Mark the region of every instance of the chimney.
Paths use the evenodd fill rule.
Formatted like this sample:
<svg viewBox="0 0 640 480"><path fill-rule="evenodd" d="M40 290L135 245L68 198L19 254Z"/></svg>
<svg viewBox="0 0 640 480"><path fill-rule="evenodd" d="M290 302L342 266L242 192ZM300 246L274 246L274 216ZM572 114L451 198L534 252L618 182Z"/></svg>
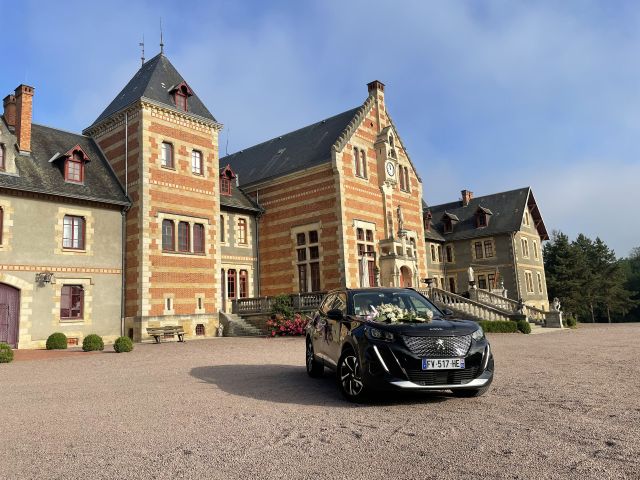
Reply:
<svg viewBox="0 0 640 480"><path fill-rule="evenodd" d="M15 128L16 122L16 100L15 95L9 93L3 100L4 113L3 114L4 119L10 130L13 132Z"/></svg>
<svg viewBox="0 0 640 480"><path fill-rule="evenodd" d="M385 85L381 82L377 80L375 80L367 84L368 90L369 95L375 96L379 101L384 102L384 89Z"/></svg>
<svg viewBox="0 0 640 480"><path fill-rule="evenodd" d="M23 84L16 88L15 92L16 108L16 124L15 133L17 138L19 150L21 154L29 154L31 150L30 146L31 138L32 113L34 88Z"/></svg>
<svg viewBox="0 0 640 480"><path fill-rule="evenodd" d="M462 201L463 206L467 206L469 204L473 197L473 192L470 191L465 189L461 191Z"/></svg>

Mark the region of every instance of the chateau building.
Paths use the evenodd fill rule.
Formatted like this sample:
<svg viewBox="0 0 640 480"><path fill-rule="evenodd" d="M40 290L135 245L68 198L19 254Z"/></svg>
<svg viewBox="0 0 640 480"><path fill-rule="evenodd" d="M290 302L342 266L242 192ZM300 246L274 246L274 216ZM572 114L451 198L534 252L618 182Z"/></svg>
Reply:
<svg viewBox="0 0 640 480"><path fill-rule="evenodd" d="M549 237L532 190L528 187L515 190L473 198L473 192L462 190L462 200L424 208L425 236L427 244L427 267L433 286L456 293L467 292L469 285L469 266L473 271L475 287L503 295L506 291L507 296L514 300L522 299L526 304L547 311L549 306L541 245Z"/></svg>
<svg viewBox="0 0 640 480"><path fill-rule="evenodd" d="M423 184L386 107L384 83L369 82L365 101L355 108L219 159L218 136L222 126L162 52L144 64L82 135L31 123L33 87L22 85L4 99L0 135L0 340L22 348L41 347L50 333L61 331L78 344L88 333L99 333L107 342L124 333L137 341L147 339L146 328L180 324L189 336L214 336L219 325L219 312L230 312L234 299L301 292L319 292L339 287L396 286L418 287L426 277L435 279L438 287L464 292L468 266L474 267L479 288L505 288L510 296L539 307L548 307L540 243L548 237L530 188L477 198L463 191L463 202L427 207L423 204Z"/></svg>

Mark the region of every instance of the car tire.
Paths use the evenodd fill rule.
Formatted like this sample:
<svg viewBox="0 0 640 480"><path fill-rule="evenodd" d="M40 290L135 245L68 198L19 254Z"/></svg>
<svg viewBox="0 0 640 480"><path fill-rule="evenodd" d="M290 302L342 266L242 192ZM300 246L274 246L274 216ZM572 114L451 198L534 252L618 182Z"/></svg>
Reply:
<svg viewBox="0 0 640 480"><path fill-rule="evenodd" d="M350 348L343 352L338 362L336 370L336 378L339 390L346 399L352 402L361 402L366 400L368 392L362 374L361 364L357 354Z"/></svg>
<svg viewBox="0 0 640 480"><path fill-rule="evenodd" d="M308 339L306 343L306 368L307 372L310 377L317 378L322 376L324 372L324 366L322 362L316 359L314 351L312 342Z"/></svg>

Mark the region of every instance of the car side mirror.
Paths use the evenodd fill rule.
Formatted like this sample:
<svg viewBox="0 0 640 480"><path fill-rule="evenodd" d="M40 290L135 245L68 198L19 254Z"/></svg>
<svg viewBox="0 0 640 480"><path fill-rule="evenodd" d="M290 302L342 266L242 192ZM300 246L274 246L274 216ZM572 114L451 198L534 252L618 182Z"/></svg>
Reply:
<svg viewBox="0 0 640 480"><path fill-rule="evenodd" d="M339 321L343 320L344 317L342 311L339 309L332 309L327 312L327 317L332 320Z"/></svg>
<svg viewBox="0 0 640 480"><path fill-rule="evenodd" d="M442 311L444 315L445 316L449 317L454 315L454 312L451 310L447 308L446 308L442 310Z"/></svg>

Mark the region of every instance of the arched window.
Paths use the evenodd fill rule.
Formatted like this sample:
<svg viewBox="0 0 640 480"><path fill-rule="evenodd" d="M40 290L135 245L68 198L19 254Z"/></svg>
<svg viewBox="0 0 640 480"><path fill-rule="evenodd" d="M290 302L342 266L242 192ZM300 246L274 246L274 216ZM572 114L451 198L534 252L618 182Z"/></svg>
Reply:
<svg viewBox="0 0 640 480"><path fill-rule="evenodd" d="M204 225L200 224L194 224L193 229L193 249L194 253L201 253L199 254L205 253L205 232Z"/></svg>
<svg viewBox="0 0 640 480"><path fill-rule="evenodd" d="M361 172L362 170L362 176L366 178L367 176L367 166L365 150L363 148L360 152L360 157L362 165Z"/></svg>
<svg viewBox="0 0 640 480"><path fill-rule="evenodd" d="M242 218L238 219L238 236L237 243L242 245L246 245L247 243L247 223L246 219Z"/></svg>
<svg viewBox="0 0 640 480"><path fill-rule="evenodd" d="M227 297L231 299L236 297L236 270L234 269L229 269L227 273Z"/></svg>
<svg viewBox="0 0 640 480"><path fill-rule="evenodd" d="M5 148L4 144L0 144L0 170L5 170Z"/></svg>
<svg viewBox="0 0 640 480"><path fill-rule="evenodd" d="M240 270L239 277L239 297L242 298L246 298L248 295L248 274L246 270Z"/></svg>
<svg viewBox="0 0 640 480"><path fill-rule="evenodd" d="M178 227L178 250L181 252L190 252L190 226L188 222L179 222Z"/></svg>
<svg viewBox="0 0 640 480"><path fill-rule="evenodd" d="M165 219L162 223L162 249L165 251L175 251L174 221Z"/></svg>
<svg viewBox="0 0 640 480"><path fill-rule="evenodd" d="M355 168L355 172L356 176L362 176L360 160L359 155L359 151L357 147L354 147L353 151Z"/></svg>

